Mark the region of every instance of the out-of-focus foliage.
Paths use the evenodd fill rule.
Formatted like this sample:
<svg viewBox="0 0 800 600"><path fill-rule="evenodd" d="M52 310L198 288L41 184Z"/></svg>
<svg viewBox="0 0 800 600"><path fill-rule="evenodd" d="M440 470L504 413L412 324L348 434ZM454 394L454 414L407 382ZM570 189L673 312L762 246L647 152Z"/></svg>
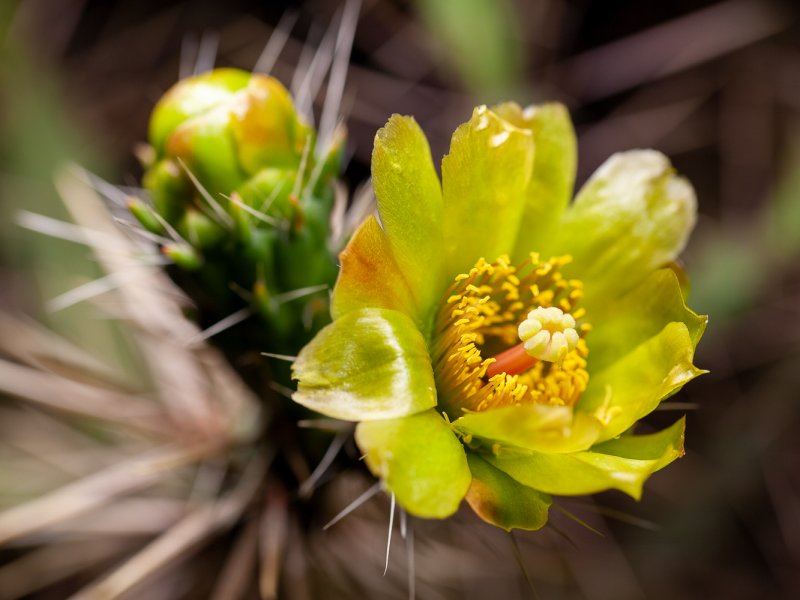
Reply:
<svg viewBox="0 0 800 600"><path fill-rule="evenodd" d="M790 259L800 253L800 131L794 135L797 141L780 163L781 175L774 197L774 208L770 217L770 228L767 233L771 245L781 258Z"/></svg>
<svg viewBox="0 0 800 600"><path fill-rule="evenodd" d="M456 68L460 77L467 87L487 101L497 100L507 96L518 86L523 59L518 20L514 4L508 0L417 0L417 6L434 40L444 51L443 59Z"/></svg>

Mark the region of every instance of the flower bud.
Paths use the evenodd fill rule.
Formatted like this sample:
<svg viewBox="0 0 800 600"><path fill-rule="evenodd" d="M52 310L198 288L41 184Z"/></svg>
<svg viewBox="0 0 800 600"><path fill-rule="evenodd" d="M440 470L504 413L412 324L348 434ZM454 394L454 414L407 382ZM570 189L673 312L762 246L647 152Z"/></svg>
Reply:
<svg viewBox="0 0 800 600"><path fill-rule="evenodd" d="M156 210L170 222L176 223L185 207L200 202L198 191L192 183L190 174L222 205L227 204L219 197L239 190L247 203L258 210L255 200L249 203L247 191L255 186L258 192L272 193L278 179L285 187L280 192L286 199L292 187L307 144L310 159L307 170L310 174L313 163L314 132L297 112L288 91L273 77L230 69L220 69L182 80L166 93L156 106L151 120L149 136L155 159L145 175L144 184L152 196Z"/></svg>

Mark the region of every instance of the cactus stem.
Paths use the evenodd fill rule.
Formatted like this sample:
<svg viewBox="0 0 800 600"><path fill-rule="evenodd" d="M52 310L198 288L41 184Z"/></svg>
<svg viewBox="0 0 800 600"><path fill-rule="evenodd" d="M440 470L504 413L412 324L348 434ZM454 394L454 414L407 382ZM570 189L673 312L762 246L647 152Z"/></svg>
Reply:
<svg viewBox="0 0 800 600"><path fill-rule="evenodd" d="M187 346L190 346L198 342L206 340L240 323L254 314L250 307L244 307L213 324L188 340Z"/></svg>

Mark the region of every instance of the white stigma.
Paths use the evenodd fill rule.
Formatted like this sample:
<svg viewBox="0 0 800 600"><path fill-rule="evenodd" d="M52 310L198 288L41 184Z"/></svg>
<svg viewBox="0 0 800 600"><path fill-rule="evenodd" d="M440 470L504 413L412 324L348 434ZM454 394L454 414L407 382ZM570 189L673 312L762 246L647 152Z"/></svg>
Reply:
<svg viewBox="0 0 800 600"><path fill-rule="evenodd" d="M556 307L538 307L528 313L527 318L519 325L518 332L520 338L528 355L543 361L556 362L563 360L567 353L575 348L579 340L579 336L575 328L575 320L570 314L566 314L560 309Z"/></svg>

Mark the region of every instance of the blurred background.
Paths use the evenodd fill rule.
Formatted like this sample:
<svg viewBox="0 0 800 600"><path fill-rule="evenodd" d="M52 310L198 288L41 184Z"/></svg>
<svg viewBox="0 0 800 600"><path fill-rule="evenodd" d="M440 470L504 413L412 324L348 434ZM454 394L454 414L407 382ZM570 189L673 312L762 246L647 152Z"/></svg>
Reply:
<svg viewBox="0 0 800 600"><path fill-rule="evenodd" d="M570 108L579 136L579 184L613 152L638 147L662 150L695 186L699 201L699 223L683 259L693 285L689 305L711 318L695 362L709 371L648 420L653 426L665 426L687 412L686 457L651 479L639 504L617 493L600 494L594 502L568 501L563 505L602 533L602 537L556 514L556 530L517 536L525 566L542 598L792 598L800 596L800 11L795 1L734 0L661 2L556 0L420 0L416 2L364 0L361 4L342 106L349 134L346 180L351 190L368 177L373 135L392 112L414 115L429 136L435 158L445 154L453 128L467 119L473 106L510 98L524 104L558 99ZM10 313L29 315L105 364L130 374L140 368L123 325L98 316L93 303L81 303L59 311L46 310L45 302L101 272L84 247L51 239L17 226L20 208L62 219L67 216L53 178L68 160L120 185L136 185L142 173L133 150L144 137L153 103L180 77L211 65L253 68L271 36L289 34L271 72L288 85L322 42L342 3L326 0L298 3L237 0L185 2L153 0L33 0L0 6L2 101L0 148L0 307ZM463 552L490 556L477 571L465 572L427 588L424 569L419 572L420 597L527 597L513 551L464 514L474 532L458 542ZM45 448L32 449L17 426L33 410L8 397L0 425L0 508L12 506L70 480L67 472L31 480L32 466L48 459ZM65 597L76 586L54 577L51 585L32 586L45 555L18 566L36 540L0 551L0 580L7 596ZM380 555L386 532L357 540ZM439 534L433 525L416 533L419 549ZM164 597L205 597L195 590L172 588ZM16 331L0 323L5 348Z"/></svg>

